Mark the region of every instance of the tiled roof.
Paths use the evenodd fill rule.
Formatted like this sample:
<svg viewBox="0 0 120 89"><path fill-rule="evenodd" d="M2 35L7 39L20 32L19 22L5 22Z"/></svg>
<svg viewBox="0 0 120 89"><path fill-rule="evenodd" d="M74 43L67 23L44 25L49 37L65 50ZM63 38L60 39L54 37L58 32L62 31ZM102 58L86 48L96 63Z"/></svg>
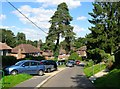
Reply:
<svg viewBox="0 0 120 89"><path fill-rule="evenodd" d="M79 49L76 50L79 51L77 50L84 51L88 50L87 49L87 47L85 46L80 47Z"/></svg>
<svg viewBox="0 0 120 89"><path fill-rule="evenodd" d="M45 56L53 56L53 52L50 50L46 50L44 51L43 51L42 55Z"/></svg>
<svg viewBox="0 0 120 89"><path fill-rule="evenodd" d="M33 53L42 52L40 50L33 46L29 44L21 44L12 49L12 53L18 53L21 48L21 53Z"/></svg>
<svg viewBox="0 0 120 89"><path fill-rule="evenodd" d="M1 43L0 41L0 50L5 50L8 49L6 50L13 49L5 43Z"/></svg>

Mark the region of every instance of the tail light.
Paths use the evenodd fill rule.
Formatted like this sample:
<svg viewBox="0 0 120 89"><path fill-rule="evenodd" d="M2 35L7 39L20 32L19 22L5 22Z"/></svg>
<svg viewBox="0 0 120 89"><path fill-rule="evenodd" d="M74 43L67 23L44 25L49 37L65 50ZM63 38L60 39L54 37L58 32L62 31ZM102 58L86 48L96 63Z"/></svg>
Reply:
<svg viewBox="0 0 120 89"><path fill-rule="evenodd" d="M43 64L41 61L40 64Z"/></svg>

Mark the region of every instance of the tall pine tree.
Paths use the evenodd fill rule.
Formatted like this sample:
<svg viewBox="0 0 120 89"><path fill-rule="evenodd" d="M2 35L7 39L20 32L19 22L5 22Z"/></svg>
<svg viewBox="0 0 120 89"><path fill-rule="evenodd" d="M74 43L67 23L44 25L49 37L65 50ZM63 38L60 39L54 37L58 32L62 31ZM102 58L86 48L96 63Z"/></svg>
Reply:
<svg viewBox="0 0 120 89"><path fill-rule="evenodd" d="M59 45L60 37L65 38L65 40L68 44L67 45L68 50L66 51L70 51L70 44L72 40L70 40L74 37L75 33L73 32L73 28L70 24L70 21L72 21L72 17L70 16L68 7L67 7L66 3L62 2L64 3L59 4L57 8L57 10L51 18L50 23L51 23L51 27L49 28L49 32L47 38L46 37L46 42L52 43L51 42L55 43L55 46L53 50L54 52L54 56L57 57L59 52Z"/></svg>

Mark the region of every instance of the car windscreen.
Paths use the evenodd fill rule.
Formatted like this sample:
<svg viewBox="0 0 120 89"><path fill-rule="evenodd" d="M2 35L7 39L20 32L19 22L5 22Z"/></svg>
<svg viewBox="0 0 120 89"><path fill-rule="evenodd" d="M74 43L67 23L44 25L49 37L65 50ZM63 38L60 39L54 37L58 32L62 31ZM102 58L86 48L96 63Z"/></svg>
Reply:
<svg viewBox="0 0 120 89"><path fill-rule="evenodd" d="M24 61L20 61L16 63L15 66L18 66L22 64L23 62Z"/></svg>

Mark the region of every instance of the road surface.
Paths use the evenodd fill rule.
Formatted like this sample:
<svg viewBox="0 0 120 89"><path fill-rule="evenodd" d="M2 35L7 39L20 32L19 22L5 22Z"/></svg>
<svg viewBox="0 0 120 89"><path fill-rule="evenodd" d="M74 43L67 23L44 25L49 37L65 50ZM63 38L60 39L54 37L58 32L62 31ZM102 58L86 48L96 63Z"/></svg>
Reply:
<svg viewBox="0 0 120 89"><path fill-rule="evenodd" d="M69 67L64 70L56 75L45 83L42 87L38 88L41 89L43 88L44 89L44 87L48 88L53 87L51 88L64 87L76 88L81 89L95 89L93 85L89 80L89 79L84 76L83 71L83 67L77 66L73 67L69 68Z"/></svg>

